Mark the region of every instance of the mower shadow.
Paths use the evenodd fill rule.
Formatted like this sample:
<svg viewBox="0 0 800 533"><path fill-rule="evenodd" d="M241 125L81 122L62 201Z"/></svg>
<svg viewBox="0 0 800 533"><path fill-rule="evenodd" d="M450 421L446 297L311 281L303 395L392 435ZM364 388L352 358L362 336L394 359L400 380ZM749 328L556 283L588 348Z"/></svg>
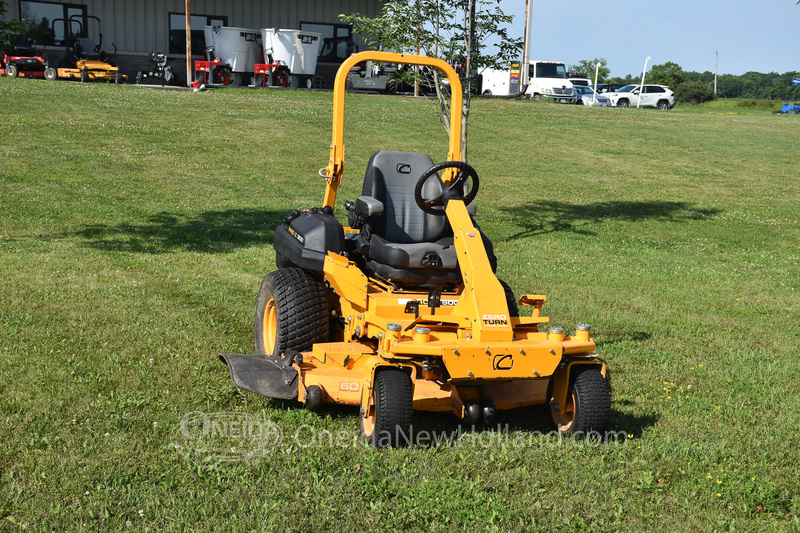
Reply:
<svg viewBox="0 0 800 533"><path fill-rule="evenodd" d="M706 219L719 214L720 210L694 207L689 202L648 201L639 202L623 201L612 201L589 204L577 204L554 201L539 201L500 209L510 216L514 224L522 229L503 240L508 241L547 233L566 232L592 236L597 235L587 227L608 220L618 220L632 222L648 220L660 220L672 222L681 222Z"/></svg>
<svg viewBox="0 0 800 533"><path fill-rule="evenodd" d="M241 248L271 244L275 227L279 225L287 212L255 209L230 209L218 211L208 211L194 215L172 214L164 212L151 216L141 223L122 223L114 225L100 224L87 224L73 234L86 239L88 246L101 250L156 254L177 251L188 251L204 253L229 253Z"/></svg>

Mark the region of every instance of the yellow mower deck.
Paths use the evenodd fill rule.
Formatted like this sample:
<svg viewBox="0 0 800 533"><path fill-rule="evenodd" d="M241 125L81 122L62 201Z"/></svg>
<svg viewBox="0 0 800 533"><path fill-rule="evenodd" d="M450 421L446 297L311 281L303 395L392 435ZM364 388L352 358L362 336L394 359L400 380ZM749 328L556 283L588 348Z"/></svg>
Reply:
<svg viewBox="0 0 800 533"><path fill-rule="evenodd" d="M57 68L57 77L66 79L81 80L85 73L89 80L103 80L113 82L117 82L117 75L119 68L98 60L79 60L76 65L76 68ZM128 78L123 75L123 80Z"/></svg>

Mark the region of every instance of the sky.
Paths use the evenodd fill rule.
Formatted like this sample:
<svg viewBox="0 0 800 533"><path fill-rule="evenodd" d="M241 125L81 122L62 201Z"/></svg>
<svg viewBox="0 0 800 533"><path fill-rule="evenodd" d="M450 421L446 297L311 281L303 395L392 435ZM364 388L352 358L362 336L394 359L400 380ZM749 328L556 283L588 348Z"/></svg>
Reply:
<svg viewBox="0 0 800 533"><path fill-rule="evenodd" d="M605 58L612 77L640 76L647 56L651 58L648 66L674 61L685 71L715 71L715 50L719 53L718 74L742 74L749 71L767 72L800 72L800 7L795 0L769 0L758 2L707 0L616 0L563 2L532 0L533 8L531 59L561 61L569 65L594 58ZM516 15L509 34L523 37L526 0L501 0L501 7L505 13Z"/></svg>

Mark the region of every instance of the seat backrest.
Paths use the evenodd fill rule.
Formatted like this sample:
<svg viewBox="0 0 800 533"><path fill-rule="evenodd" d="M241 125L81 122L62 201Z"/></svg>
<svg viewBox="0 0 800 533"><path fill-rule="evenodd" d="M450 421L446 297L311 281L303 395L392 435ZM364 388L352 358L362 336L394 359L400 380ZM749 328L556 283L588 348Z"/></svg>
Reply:
<svg viewBox="0 0 800 533"><path fill-rule="evenodd" d="M452 233L446 217L428 214L421 210L414 199L414 189L421 175L435 164L428 155L422 153L381 150L373 154L368 163L361 195L371 196L381 201L384 206L383 215L371 217L369 221L373 232L389 241L403 244L417 242L432 242ZM424 185L423 194L424 199L433 199L441 195L443 190L441 181L432 177Z"/></svg>

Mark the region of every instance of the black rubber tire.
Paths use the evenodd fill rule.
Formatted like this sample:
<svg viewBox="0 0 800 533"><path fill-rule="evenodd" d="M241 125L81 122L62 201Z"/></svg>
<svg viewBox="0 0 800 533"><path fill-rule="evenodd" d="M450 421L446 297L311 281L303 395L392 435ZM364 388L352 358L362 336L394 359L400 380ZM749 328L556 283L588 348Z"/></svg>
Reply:
<svg viewBox="0 0 800 533"><path fill-rule="evenodd" d="M610 421L610 392L607 382L598 369L593 367L579 368L572 369L571 383L567 393L567 402L572 402L573 412L572 420L567 424L561 424L554 416L553 420L559 432L568 435L587 434L591 432L596 432L602 435L608 428Z"/></svg>
<svg viewBox="0 0 800 533"><path fill-rule="evenodd" d="M358 74L354 74L351 72L347 74L345 81L345 90L349 92L354 90L354 87L353 76Z"/></svg>
<svg viewBox="0 0 800 533"><path fill-rule="evenodd" d="M83 84L90 81L89 72L85 70L81 70L80 75L80 80Z"/></svg>
<svg viewBox="0 0 800 533"><path fill-rule="evenodd" d="M670 109L669 105L669 101L664 100L657 102L657 108L661 110L668 110Z"/></svg>
<svg viewBox="0 0 800 533"><path fill-rule="evenodd" d="M387 74L387 84L384 92L391 93L396 93L398 85L399 79L397 73L393 71L389 71Z"/></svg>
<svg viewBox="0 0 800 533"><path fill-rule="evenodd" d="M123 74L119 72L118 71L115 75L115 83L118 84L123 84L125 80Z"/></svg>
<svg viewBox="0 0 800 533"><path fill-rule="evenodd" d="M264 277L258 295L255 317L255 344L256 354L279 356L288 350L305 351L311 350L313 343L328 341L329 332L329 320L326 299L326 288L323 283L303 270L295 267L277 269ZM274 314L274 331L269 332L269 325L265 326L265 313L269 318L268 305ZM269 350L270 338L273 349Z"/></svg>
<svg viewBox="0 0 800 533"><path fill-rule="evenodd" d="M479 404L475 402L470 402L465 405L465 413L464 420L468 425L473 426L479 424L481 419L481 409Z"/></svg>
<svg viewBox="0 0 800 533"><path fill-rule="evenodd" d="M17 78L19 75L19 70L17 66L13 64L8 64L6 67L6 75L11 78Z"/></svg>
<svg viewBox="0 0 800 533"><path fill-rule="evenodd" d="M413 393L411 380L407 372L400 368L392 367L385 367L376 369L373 387L374 415L372 422L372 428L366 428L364 418L361 418L361 437L374 447L379 448L389 447L394 448L404 447L412 443L411 426L413 411Z"/></svg>
<svg viewBox="0 0 800 533"><path fill-rule="evenodd" d="M57 71L56 69L51 67L47 67L44 71L44 76L46 80L51 81L55 81L57 78Z"/></svg>
<svg viewBox="0 0 800 533"><path fill-rule="evenodd" d="M621 107L625 108L629 107L629 101L626 99L622 99L618 101L617 106L617 107Z"/></svg>
<svg viewBox="0 0 800 533"><path fill-rule="evenodd" d="M519 317L519 310L517 300L515 296L511 287L503 280L498 278L498 280L505 291L505 295L510 317Z"/></svg>

